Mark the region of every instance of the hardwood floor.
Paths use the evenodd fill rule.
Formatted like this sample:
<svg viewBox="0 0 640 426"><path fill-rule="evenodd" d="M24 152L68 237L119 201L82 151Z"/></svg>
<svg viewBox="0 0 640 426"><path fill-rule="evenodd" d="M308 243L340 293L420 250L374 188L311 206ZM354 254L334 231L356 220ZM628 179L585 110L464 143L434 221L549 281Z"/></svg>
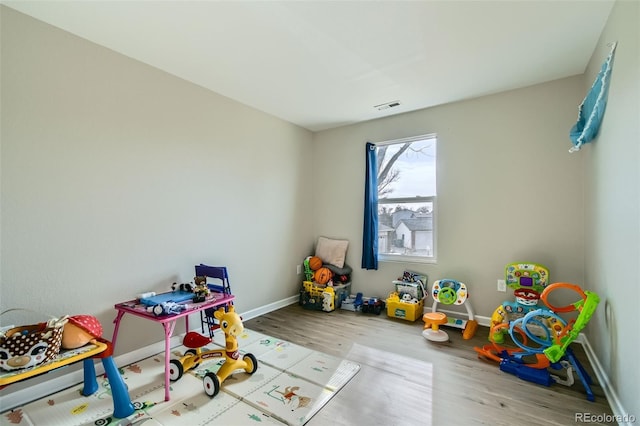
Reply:
<svg viewBox="0 0 640 426"><path fill-rule="evenodd" d="M306 310L295 304L244 322L245 327L303 346L361 363L361 371L307 424L323 425L329 422L335 425L434 425L438 426L482 424L503 425L562 425L579 424L587 415L596 420L612 416L612 412L580 345L574 343L573 350L593 380L592 389L595 395L595 402L589 402L579 378L571 387L555 384L549 387L528 382L499 370L498 364L479 359L472 347L487 344L488 328L481 326L471 340L463 340L460 329L444 327L450 337L449 343L433 343L422 338L423 321L410 322L387 317L384 312L380 316L339 310L330 313ZM617 424L598 421L590 424ZM395 365L386 365L380 357Z"/></svg>

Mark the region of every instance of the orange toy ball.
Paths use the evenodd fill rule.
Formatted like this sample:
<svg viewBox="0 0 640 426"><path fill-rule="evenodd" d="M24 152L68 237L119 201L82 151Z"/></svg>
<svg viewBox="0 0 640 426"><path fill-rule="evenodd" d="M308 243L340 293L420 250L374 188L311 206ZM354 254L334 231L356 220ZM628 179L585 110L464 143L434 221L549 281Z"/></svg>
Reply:
<svg viewBox="0 0 640 426"><path fill-rule="evenodd" d="M321 267L315 272L314 277L315 281L319 284L327 284L332 277L333 274L330 269L329 269L325 267Z"/></svg>
<svg viewBox="0 0 640 426"><path fill-rule="evenodd" d="M309 259L309 268L310 266L311 270L316 271L322 267L323 263L321 258L316 256L314 256Z"/></svg>

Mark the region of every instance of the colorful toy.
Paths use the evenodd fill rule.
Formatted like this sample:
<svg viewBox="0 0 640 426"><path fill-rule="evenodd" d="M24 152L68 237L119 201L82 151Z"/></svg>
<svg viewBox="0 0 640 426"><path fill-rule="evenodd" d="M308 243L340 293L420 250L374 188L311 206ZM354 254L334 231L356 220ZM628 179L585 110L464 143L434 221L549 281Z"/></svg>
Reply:
<svg viewBox="0 0 640 426"><path fill-rule="evenodd" d="M183 357L170 361L170 380L174 381L178 380L183 376L184 372L196 367L205 359L214 358L225 358L225 361L217 373L208 372L203 379L203 385L206 394L212 397L218 394L221 384L232 374L238 370L243 370L249 374L253 374L257 370L258 362L255 356L249 352L241 358L238 349L237 336L244 331L242 320L231 304L226 312L224 306L215 311L214 316L219 321L220 329L225 333L225 349L211 350L205 350L201 348L213 340L195 332L188 332L185 336L183 343L188 349Z"/></svg>
<svg viewBox="0 0 640 426"><path fill-rule="evenodd" d="M193 290L194 295L192 301L195 303L204 302L210 294L210 291L207 285L207 276L196 276L194 278L195 286Z"/></svg>
<svg viewBox="0 0 640 426"><path fill-rule="evenodd" d="M335 308L334 299L335 301L335 295L334 291L332 287L328 287L326 288L325 288L322 294L323 298L322 305L322 309L323 311L330 312L334 310Z"/></svg>
<svg viewBox="0 0 640 426"><path fill-rule="evenodd" d="M493 313L491 319L491 329L494 330L490 340L498 343L502 343L507 332L507 326L496 327L500 324L508 324L512 321L523 316L530 311L537 309L538 302L540 298L540 294L546 287L548 283L549 272L547 268L542 265L534 263L513 263L505 265L505 271L506 285L514 290L515 302L505 301Z"/></svg>
<svg viewBox="0 0 640 426"><path fill-rule="evenodd" d="M500 362L500 370L516 375L521 379L548 386L557 383L569 386L573 384L573 371L578 375L586 391L588 400L594 401L595 397L590 387L591 379L577 359L569 346L578 336L580 332L586 325L595 311L600 299L596 293L584 291L577 285L568 283L554 283L545 288L540 297L545 306L528 312L523 316L515 319L508 324L500 323L492 327L490 338L500 334L495 329L506 329L509 335L518 348L510 349L502 347L495 341L481 348L474 348L480 357ZM550 294L559 289L568 289L578 294L581 300L563 307L554 306L549 301ZM579 312L577 318L567 321L557 313ZM561 378L548 369L566 370L565 378ZM535 344L530 346L529 341Z"/></svg>
<svg viewBox="0 0 640 426"><path fill-rule="evenodd" d="M158 304L165 303L175 303L186 302L193 299L193 293L190 291L177 290L169 292L157 294L152 292L145 294L139 296L145 296L149 294L153 296L145 297L139 297L139 303L148 307L152 307Z"/></svg>
<svg viewBox="0 0 640 426"><path fill-rule="evenodd" d="M380 315L380 314L385 308L385 302L379 298L373 297L363 299L361 310L364 313L372 313L376 315Z"/></svg>
<svg viewBox="0 0 640 426"><path fill-rule="evenodd" d="M422 334L427 340L439 342L445 342L449 340L449 335L438 327L447 323L448 319L445 313L439 312L430 312L423 315L423 321L425 322L424 329Z"/></svg>
<svg viewBox="0 0 640 426"><path fill-rule="evenodd" d="M13 327L0 333L0 369L10 371L31 368L48 362L56 358L60 351L64 328L69 318L65 316L61 318L54 318L45 323L41 323L16 327Z"/></svg>
<svg viewBox="0 0 640 426"><path fill-rule="evenodd" d="M433 283L431 294L433 298L432 312L436 313L439 304L448 305L461 305L465 307L467 311L468 319L462 319L446 316L446 322L441 325L444 325L462 329L463 339L467 340L472 338L477 330L478 324L475 319L473 310L468 299L469 295L465 284L453 279L440 279ZM425 321L425 328L429 328L428 327Z"/></svg>
<svg viewBox="0 0 640 426"><path fill-rule="evenodd" d="M113 401L113 417L125 418L133 414L135 409L130 399L127 387L113 359L113 343L101 337L103 329L97 318L89 315L78 315L70 317L66 315L60 318L53 318L44 323L15 327L0 331L0 390L12 384L83 361L83 388L78 390L80 394L87 397L95 394L99 388L94 359L100 358L109 383L108 388ZM65 350L60 352L63 342L65 342ZM2 311L1 315L10 311ZM17 423L21 423L22 416Z"/></svg>
<svg viewBox="0 0 640 426"><path fill-rule="evenodd" d="M310 265L310 261L313 256L307 256L303 262L304 272L306 282L307 281L312 281L314 276L314 270L311 269Z"/></svg>
<svg viewBox="0 0 640 426"><path fill-rule="evenodd" d="M510 263L505 266L506 283L508 287L513 289L528 288L541 293L548 284L549 272L545 266L534 263Z"/></svg>
<svg viewBox="0 0 640 426"><path fill-rule="evenodd" d="M424 274L405 270L401 276L396 280L392 281L395 287L395 292L401 296L409 294L418 301L423 300L426 294L425 290L428 277Z"/></svg>
<svg viewBox="0 0 640 426"><path fill-rule="evenodd" d="M392 282L396 290L389 294L385 301L386 305L386 312L388 317L411 321L415 321L423 315L426 291L424 285L427 281L427 275L405 270L402 275Z"/></svg>
<svg viewBox="0 0 640 426"><path fill-rule="evenodd" d="M424 300L422 299L418 300L409 293L404 293L400 295L396 292L391 292L386 300L386 306L387 316L410 321L415 321L423 315L424 307Z"/></svg>
<svg viewBox="0 0 640 426"><path fill-rule="evenodd" d="M363 303L363 294L359 291L355 296L355 297L351 295L343 300L341 305L341 309L352 311L360 311Z"/></svg>
<svg viewBox="0 0 640 426"><path fill-rule="evenodd" d="M329 286L316 286L312 281L303 281L303 287L300 292L299 302L303 308L313 310L320 310L328 312L333 311L337 302L335 296L336 296L335 289Z"/></svg>
<svg viewBox="0 0 640 426"><path fill-rule="evenodd" d="M147 311L152 312L156 316L161 316L168 315L177 314L181 312L186 309L185 305L178 303L169 301L167 302L162 302L152 306L147 307Z"/></svg>

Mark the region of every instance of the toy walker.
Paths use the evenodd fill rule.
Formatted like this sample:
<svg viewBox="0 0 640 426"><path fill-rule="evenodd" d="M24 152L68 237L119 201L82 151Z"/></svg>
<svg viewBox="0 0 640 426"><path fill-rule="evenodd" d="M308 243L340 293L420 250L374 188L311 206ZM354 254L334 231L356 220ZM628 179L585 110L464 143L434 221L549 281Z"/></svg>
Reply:
<svg viewBox="0 0 640 426"><path fill-rule="evenodd" d="M453 279L442 279L433 283L431 294L434 300L432 307L432 312L423 315L423 320L425 323L423 335L426 339L433 341L448 341L448 335L444 331L439 329L439 325L444 325L462 329L463 339L467 340L473 337L478 327L478 323L474 318L474 312L468 300L468 292L465 284ZM464 319L449 317L445 314L441 312L437 312L438 304L449 305L462 305L467 309L468 319Z"/></svg>
<svg viewBox="0 0 640 426"><path fill-rule="evenodd" d="M225 349L205 350L201 348L213 340L194 332L188 332L183 339L183 344L189 348L180 359L174 359L170 361L170 380L175 381L180 379L185 372L199 366L202 361L211 358L225 358L224 362L217 373L208 372L203 379L204 392L212 398L218 394L222 383L237 370L243 370L249 374L253 374L257 370L258 362L254 354L248 353L241 358L238 349L237 336L245 330L240 316L235 311L233 306L229 306L227 312L223 306L214 312L214 316L219 321L220 329L225 333Z"/></svg>

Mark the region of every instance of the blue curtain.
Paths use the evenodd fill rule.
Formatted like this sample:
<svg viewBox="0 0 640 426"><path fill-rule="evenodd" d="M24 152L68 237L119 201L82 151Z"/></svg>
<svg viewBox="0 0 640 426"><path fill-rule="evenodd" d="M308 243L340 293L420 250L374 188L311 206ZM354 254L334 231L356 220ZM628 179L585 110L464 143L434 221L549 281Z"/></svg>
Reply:
<svg viewBox="0 0 640 426"><path fill-rule="evenodd" d="M606 60L603 64L590 90L579 107L578 119L577 122L570 131L570 138L573 144L569 152L575 152L579 150L584 143L589 143L597 136L606 107L608 95L608 90L612 68L612 63L617 43L614 42L611 46L611 51Z"/></svg>
<svg viewBox="0 0 640 426"><path fill-rule="evenodd" d="M378 270L378 213L377 209L378 197L377 166L377 153L376 146L372 143L366 143L366 168L364 206L364 223L363 236L362 269L374 270Z"/></svg>

